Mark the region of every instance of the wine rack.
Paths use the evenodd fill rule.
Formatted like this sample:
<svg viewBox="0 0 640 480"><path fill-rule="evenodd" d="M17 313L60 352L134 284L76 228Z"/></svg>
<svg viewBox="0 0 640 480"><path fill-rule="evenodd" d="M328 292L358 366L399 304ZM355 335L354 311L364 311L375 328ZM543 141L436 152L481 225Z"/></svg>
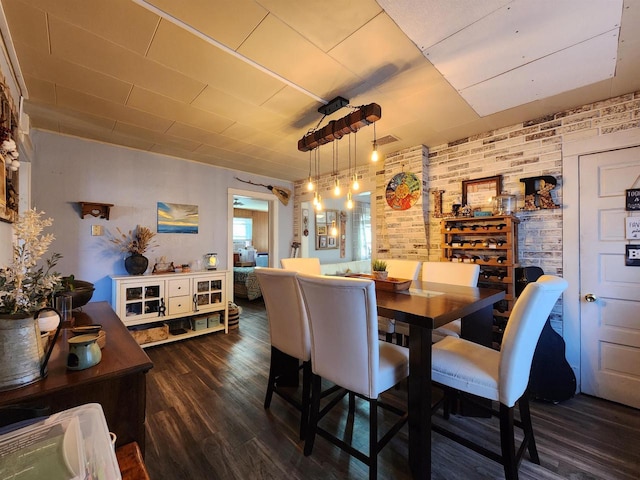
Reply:
<svg viewBox="0 0 640 480"><path fill-rule="evenodd" d="M455 217L443 219L441 223L442 243L442 260L455 262L476 263L480 266L480 274L477 286L498 289L505 290L505 299L494 304L494 347L499 348L504 330L516 298L515 287L515 269L519 267L518 250L518 229L519 219L514 216L473 217Z"/></svg>

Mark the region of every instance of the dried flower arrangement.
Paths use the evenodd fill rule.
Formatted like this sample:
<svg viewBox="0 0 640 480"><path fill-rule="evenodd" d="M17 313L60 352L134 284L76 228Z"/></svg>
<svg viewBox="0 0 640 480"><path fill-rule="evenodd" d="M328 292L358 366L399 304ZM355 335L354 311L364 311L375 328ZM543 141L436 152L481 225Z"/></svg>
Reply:
<svg viewBox="0 0 640 480"><path fill-rule="evenodd" d="M123 252L127 252L131 254L143 254L147 251L159 246L152 241L156 234L147 227L138 225L134 230L129 230L126 234L118 228L116 228L120 236L114 236L110 241L117 245L118 249Z"/></svg>
<svg viewBox="0 0 640 480"><path fill-rule="evenodd" d="M61 279L59 274L51 271L61 257L61 254L54 253L46 262L46 266L37 267L38 262L46 252L55 237L51 234L41 235L44 228L51 226L53 221L50 217L46 219L41 218L44 212L39 212L35 209L30 209L20 215L14 225L16 241L13 246L13 256L12 263L8 266L0 268L0 313L25 316L32 315L38 310L51 304L53 296L61 286Z"/></svg>

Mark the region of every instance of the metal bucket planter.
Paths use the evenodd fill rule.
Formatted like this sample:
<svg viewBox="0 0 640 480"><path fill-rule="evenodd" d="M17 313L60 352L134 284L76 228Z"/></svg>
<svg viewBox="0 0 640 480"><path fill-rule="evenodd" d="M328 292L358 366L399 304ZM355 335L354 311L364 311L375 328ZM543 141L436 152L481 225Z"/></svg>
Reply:
<svg viewBox="0 0 640 480"><path fill-rule="evenodd" d="M38 381L41 377L41 369L44 357L44 352L37 320L33 316L24 318L13 315L0 315L0 391L12 389Z"/></svg>

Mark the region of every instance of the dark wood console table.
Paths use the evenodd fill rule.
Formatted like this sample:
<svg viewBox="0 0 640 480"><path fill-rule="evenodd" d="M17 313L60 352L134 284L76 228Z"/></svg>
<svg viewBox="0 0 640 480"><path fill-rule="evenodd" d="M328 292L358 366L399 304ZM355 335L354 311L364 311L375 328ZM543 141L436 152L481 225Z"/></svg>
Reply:
<svg viewBox="0 0 640 480"><path fill-rule="evenodd" d="M83 307L81 312L74 311L75 325L101 324L106 334L106 345L102 352L102 359L99 364L85 370L77 371L67 370L66 365L68 351L67 340L70 332L62 330L49 362L47 377L27 386L8 391L0 392L0 406L20 404L50 407L50 413L54 413L87 403L99 403L103 408L108 428L117 435L117 444L121 446L135 441L144 455L145 439L146 380L146 373L153 367L153 363L129 333L107 302L92 302Z"/></svg>

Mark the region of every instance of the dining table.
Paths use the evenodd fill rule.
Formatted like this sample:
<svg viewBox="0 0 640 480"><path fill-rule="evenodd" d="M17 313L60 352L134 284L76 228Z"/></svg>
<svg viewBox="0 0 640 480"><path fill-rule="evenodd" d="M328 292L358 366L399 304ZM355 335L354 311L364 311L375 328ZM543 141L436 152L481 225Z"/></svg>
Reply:
<svg viewBox="0 0 640 480"><path fill-rule="evenodd" d="M379 315L409 324L409 344L408 411L409 463L413 479L431 479L431 426L432 404L431 367L432 357L432 331L458 318L462 318L461 337L490 347L492 340L493 314L493 304L505 298L505 291L497 289L470 287L419 281L413 281L407 290L396 290L376 281L377 310Z"/></svg>

